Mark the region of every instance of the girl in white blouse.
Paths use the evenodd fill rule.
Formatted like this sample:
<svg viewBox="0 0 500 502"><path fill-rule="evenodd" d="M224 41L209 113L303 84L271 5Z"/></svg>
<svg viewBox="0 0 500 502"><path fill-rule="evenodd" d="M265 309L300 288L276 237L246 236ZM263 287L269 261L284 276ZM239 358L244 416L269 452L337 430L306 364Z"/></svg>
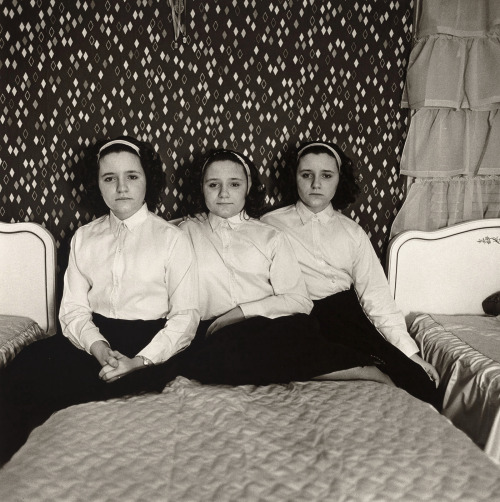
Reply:
<svg viewBox="0 0 500 502"><path fill-rule="evenodd" d="M353 172L353 163L337 145L323 142L308 142L298 148L293 165L293 185L291 189L296 203L273 211L261 217L263 221L283 230L288 237L298 260L307 286L308 292L315 304L311 314L320 322L324 335L335 342L341 343L373 356L378 362L377 366L391 378L396 385L404 388L412 394L439 407L440 399L436 391L439 376L433 366L423 360L418 353L418 348L408 333L404 318L393 300L384 272L366 233L355 222L338 211L354 201L359 191Z"/></svg>
<svg viewBox="0 0 500 502"><path fill-rule="evenodd" d="M12 424L10 430L1 425L0 431L9 430L9 438L1 438L4 461L23 442L31 429L56 410L77 403L145 391L160 391L168 380L176 376L175 363L170 364L174 355L189 345L199 323L196 269L191 243L184 233L152 212L159 201L165 182L161 159L150 145L129 137L101 141L91 148L85 158L84 186L97 214L98 218L77 230L72 240L59 315L62 333L36 343L23 350L1 376L2 392L2 421Z"/></svg>
<svg viewBox="0 0 500 502"><path fill-rule="evenodd" d="M308 315L313 306L292 248L283 232L256 219L262 212L265 194L259 181L256 168L246 156L232 150L215 150L205 158L201 166L200 181L196 182L192 196L198 203L193 213L205 212L209 215L203 222L195 218L181 224L181 228L191 239L197 260L200 297L200 313L202 321L195 340L191 346L186 376L210 383L243 384L262 384L305 380L338 370L373 364L373 359L353 349L343 347L322 338L318 324Z"/></svg>

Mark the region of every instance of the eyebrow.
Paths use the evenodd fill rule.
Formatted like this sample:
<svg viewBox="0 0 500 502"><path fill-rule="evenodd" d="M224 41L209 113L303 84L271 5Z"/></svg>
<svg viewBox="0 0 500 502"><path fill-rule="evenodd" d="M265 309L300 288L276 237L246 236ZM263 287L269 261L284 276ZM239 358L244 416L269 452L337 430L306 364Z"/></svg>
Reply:
<svg viewBox="0 0 500 502"><path fill-rule="evenodd" d="M312 172L313 170L314 169L304 168L299 168L298 171L303 172ZM335 172L335 170L333 169L327 168L329 169L321 169L320 172Z"/></svg>
<svg viewBox="0 0 500 502"><path fill-rule="evenodd" d="M141 172L137 170L127 170L129 171L125 171L124 174L141 174ZM101 174L100 176L102 177L112 175L118 174L116 172L112 171L108 172L106 172Z"/></svg>
<svg viewBox="0 0 500 502"><path fill-rule="evenodd" d="M239 177L234 177L226 179L229 181L233 181L235 180L239 181L243 181L247 178ZM205 182L210 181L218 181L222 179L223 178L218 178L214 177L212 178L207 178L204 180Z"/></svg>

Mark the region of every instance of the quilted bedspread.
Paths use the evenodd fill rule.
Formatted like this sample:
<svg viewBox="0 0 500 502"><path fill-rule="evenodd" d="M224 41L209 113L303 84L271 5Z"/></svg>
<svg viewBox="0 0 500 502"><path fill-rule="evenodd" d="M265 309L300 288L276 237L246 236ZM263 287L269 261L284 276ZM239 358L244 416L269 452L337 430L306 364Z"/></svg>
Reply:
<svg viewBox="0 0 500 502"><path fill-rule="evenodd" d="M459 428L465 432L500 466L500 318L472 315L451 315L419 314L411 327L411 331L426 359L433 364L441 375L441 383L445 390L443 406L443 413Z"/></svg>
<svg viewBox="0 0 500 502"><path fill-rule="evenodd" d="M48 336L39 326L36 322L29 318L20 316L0 315L0 368L5 366L26 346L38 340Z"/></svg>
<svg viewBox="0 0 500 502"><path fill-rule="evenodd" d="M79 405L58 412L32 433L27 443L0 472L0 500L5 501L271 501L465 501L500 500L500 471L466 435L454 427L428 405L416 400L400 389L366 381L292 383L288 385L226 387L207 386L179 377L160 394Z"/></svg>

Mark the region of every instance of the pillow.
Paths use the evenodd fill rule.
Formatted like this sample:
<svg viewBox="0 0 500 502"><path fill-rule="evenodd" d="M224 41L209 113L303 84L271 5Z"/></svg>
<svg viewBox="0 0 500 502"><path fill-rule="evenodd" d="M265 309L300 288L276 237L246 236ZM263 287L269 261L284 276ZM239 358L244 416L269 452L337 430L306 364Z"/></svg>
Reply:
<svg viewBox="0 0 500 502"><path fill-rule="evenodd" d="M35 321L26 317L14 316L0 315L0 368L4 367L26 346L37 340L44 338L48 336Z"/></svg>
<svg viewBox="0 0 500 502"><path fill-rule="evenodd" d="M500 315L500 290L499 292L494 293L486 298L482 303L482 307L484 312L489 315L495 316Z"/></svg>

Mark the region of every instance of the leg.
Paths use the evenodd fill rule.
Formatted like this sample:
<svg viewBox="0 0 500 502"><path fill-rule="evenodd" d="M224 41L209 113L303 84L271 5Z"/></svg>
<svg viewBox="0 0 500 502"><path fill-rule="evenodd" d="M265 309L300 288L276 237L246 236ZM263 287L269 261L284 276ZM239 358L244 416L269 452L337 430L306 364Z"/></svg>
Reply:
<svg viewBox="0 0 500 502"><path fill-rule="evenodd" d="M363 367L358 367L345 370L337 371L319 376L314 378L316 380L328 380L332 381L355 380L366 380L375 381L394 386L394 382L384 373L375 366L367 366Z"/></svg>
<svg viewBox="0 0 500 502"><path fill-rule="evenodd" d="M86 354L74 348L68 340L60 335L55 335L47 339L38 341L25 348L16 357L2 372L0 376L0 463L5 463L24 443L33 429L44 422L52 413L65 406L65 402L72 392L72 378L79 374L81 365L92 361Z"/></svg>
<svg viewBox="0 0 500 502"><path fill-rule="evenodd" d="M72 405L97 400L103 400L143 392L161 392L167 382L176 376L175 369L175 357L163 364L135 372L111 384L101 381L98 376L100 366L96 359L82 350L76 348L62 335L58 334L47 339L39 341L25 348L0 375L0 464L5 463L26 440L33 429L44 422L54 412ZM121 321L94 315L94 322L113 347L129 357L133 356L150 341L157 332L165 326L165 319L150 321Z"/></svg>
<svg viewBox="0 0 500 502"><path fill-rule="evenodd" d="M370 358L351 348L332 343L322 337L317 324L310 316L299 314L275 319L256 317L223 328L206 340L193 355L185 369L185 375L205 383L217 383L233 385L253 384L258 385L308 380L323 374L367 364L373 364Z"/></svg>
<svg viewBox="0 0 500 502"><path fill-rule="evenodd" d="M385 339L376 329L366 316L360 305L355 292L351 289L316 302L311 315L317 318L321 326L324 336L331 340L348 345L371 356L380 370L390 377L396 386L400 387L419 399L431 403L439 410L441 406L441 398L434 385L423 369Z"/></svg>

